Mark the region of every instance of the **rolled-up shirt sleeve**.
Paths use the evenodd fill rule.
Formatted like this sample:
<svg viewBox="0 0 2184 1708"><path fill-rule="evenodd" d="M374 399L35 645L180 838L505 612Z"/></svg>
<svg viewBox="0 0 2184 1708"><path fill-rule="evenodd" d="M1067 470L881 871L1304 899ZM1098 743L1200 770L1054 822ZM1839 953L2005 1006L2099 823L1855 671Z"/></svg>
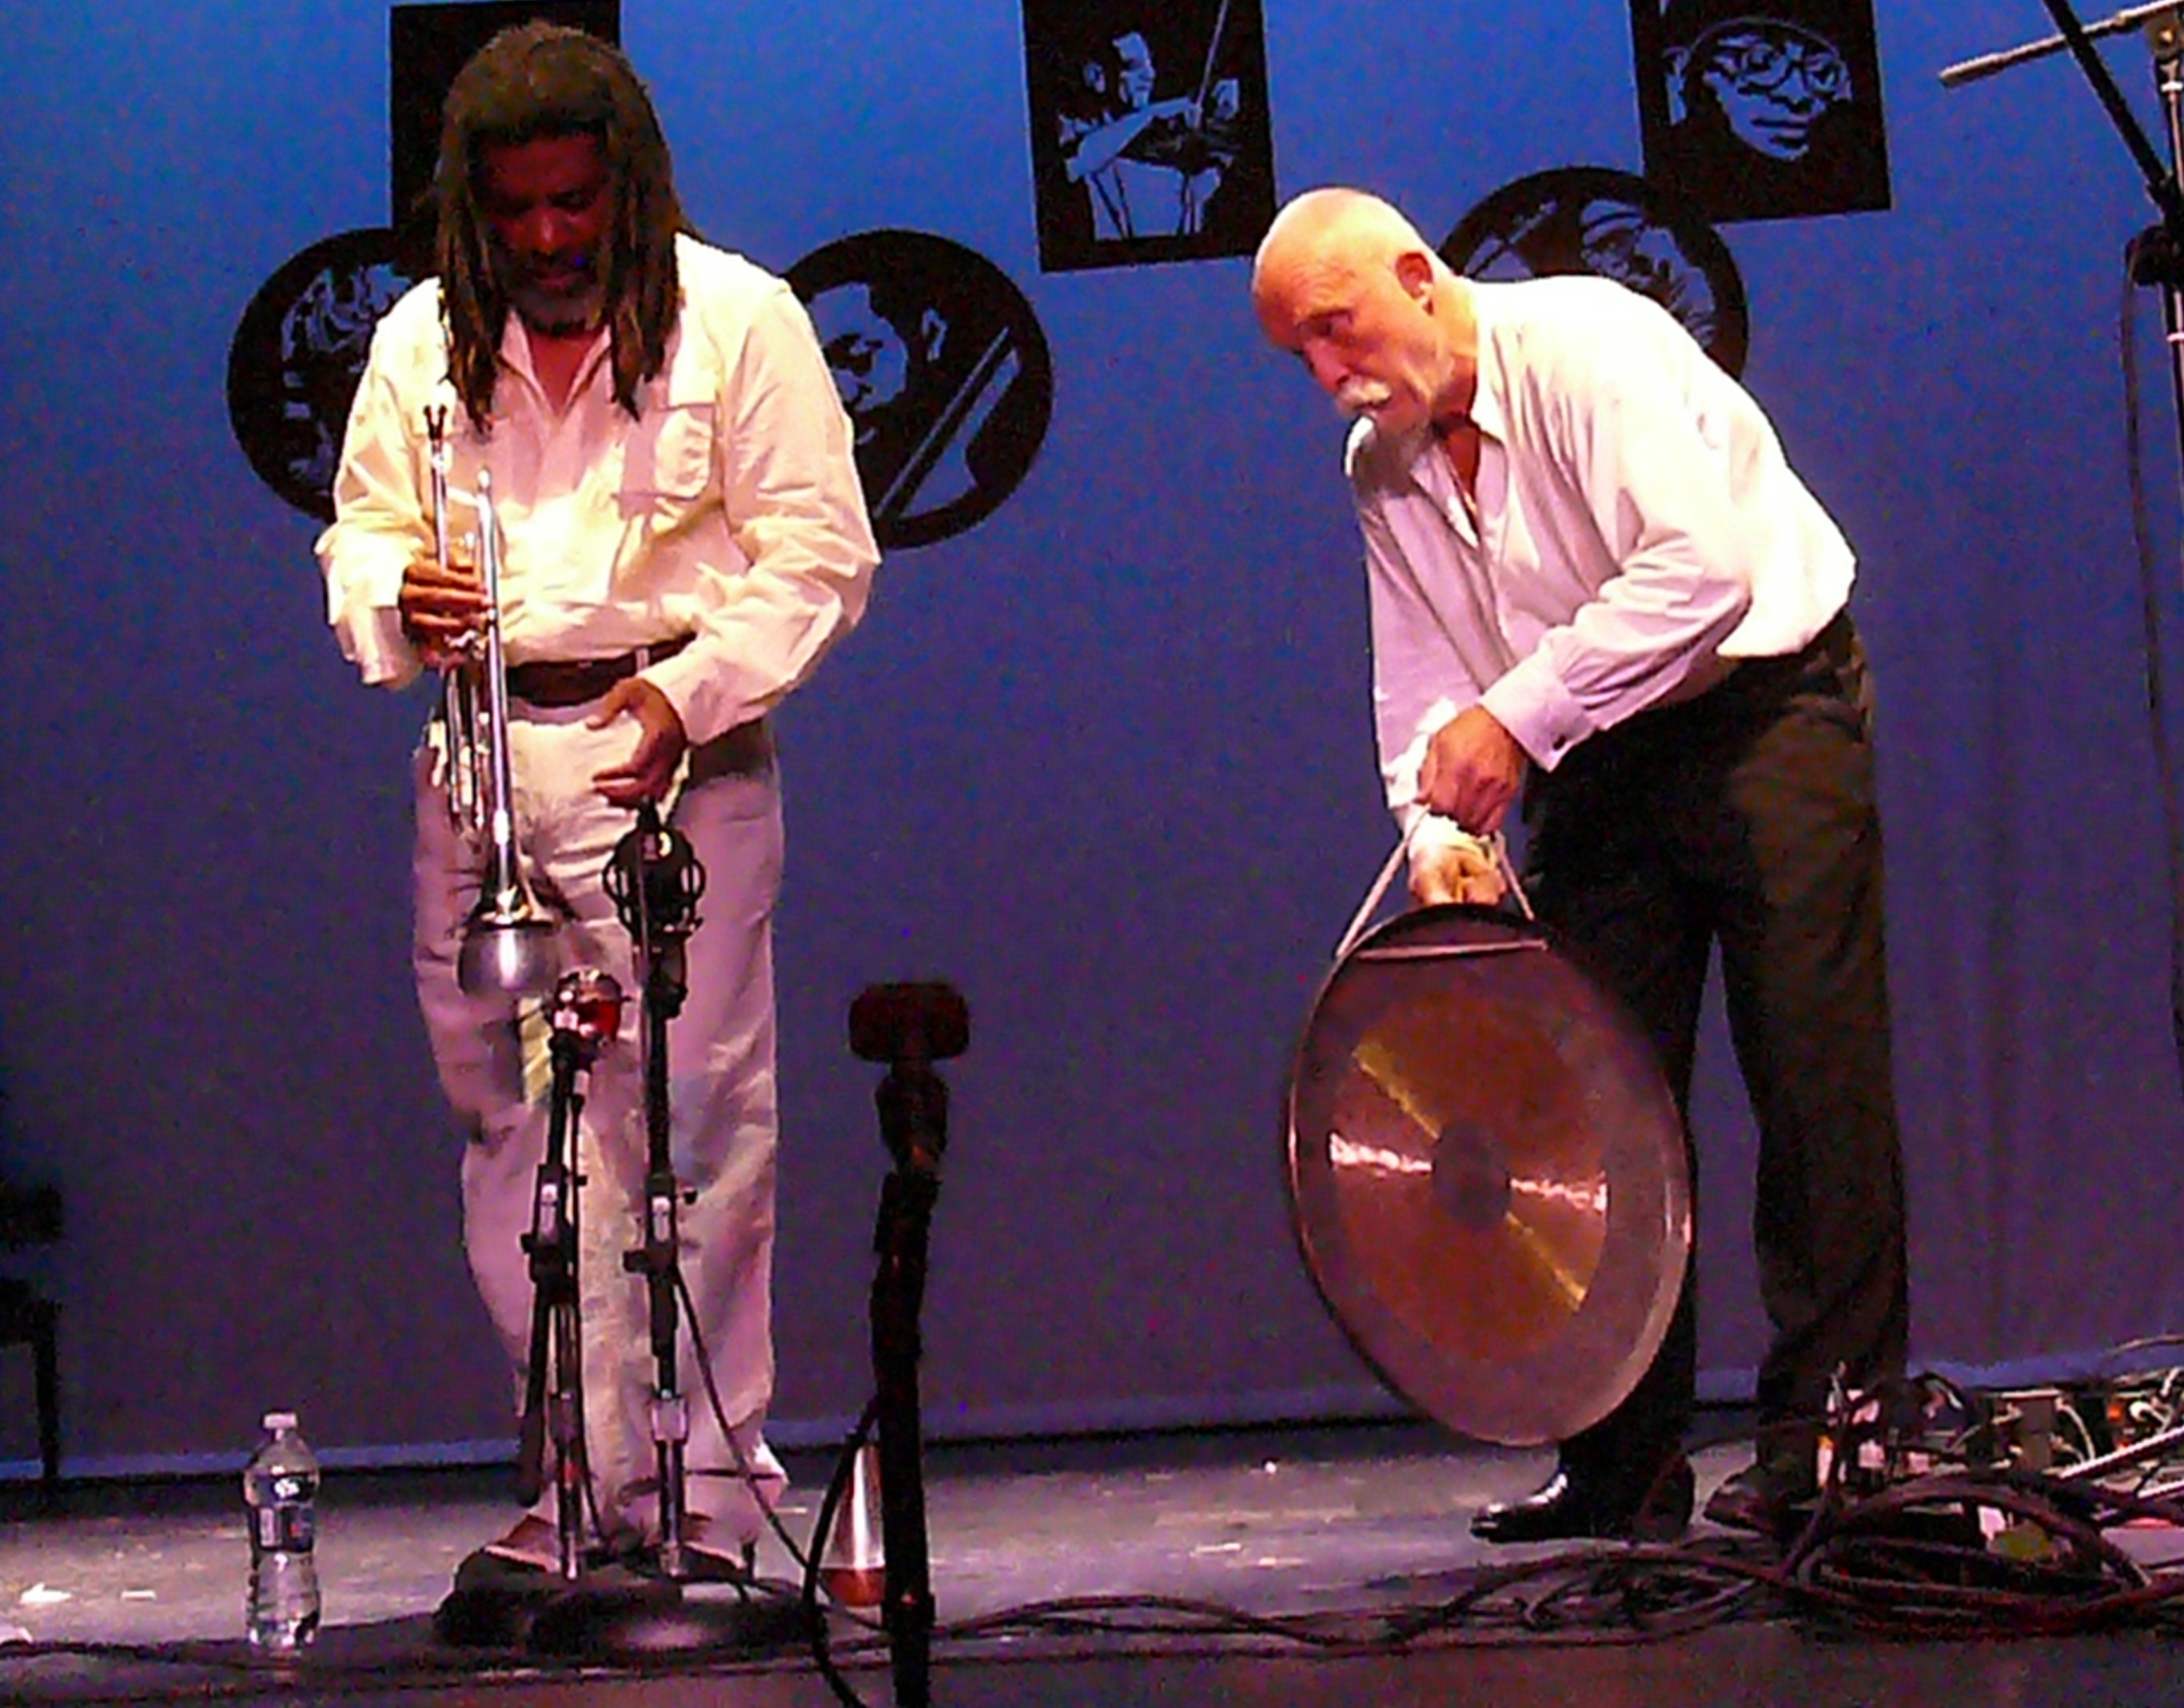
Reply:
<svg viewBox="0 0 2184 1708"><path fill-rule="evenodd" d="M408 359L402 348L420 311L437 320L436 300L414 292L385 317L375 332L368 361L354 401L333 491L336 520L319 537L315 550L325 578L328 619L344 656L357 667L365 683L398 687L416 678L421 662L403 631L398 600L409 564L433 548L429 507L417 471L423 420L409 421L401 398L415 393L402 370Z"/></svg>

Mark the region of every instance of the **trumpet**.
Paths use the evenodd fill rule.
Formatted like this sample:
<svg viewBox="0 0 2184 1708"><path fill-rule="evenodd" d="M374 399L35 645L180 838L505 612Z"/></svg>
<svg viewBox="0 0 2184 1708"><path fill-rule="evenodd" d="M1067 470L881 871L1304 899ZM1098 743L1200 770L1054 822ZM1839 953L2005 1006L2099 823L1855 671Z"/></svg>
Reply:
<svg viewBox="0 0 2184 1708"><path fill-rule="evenodd" d="M471 838L482 835L487 827L482 806L483 770L480 744L480 664L475 657L465 656L442 671L440 711L444 754L444 776L451 818L458 830ZM447 408L428 407L424 413L428 440L430 485L436 559L443 573L451 570L453 555L448 497L451 453L446 435Z"/></svg>
<svg viewBox="0 0 2184 1708"><path fill-rule="evenodd" d="M553 988L557 971L554 926L528 886L515 844L511 759L506 739L509 701L501 623L500 541L489 473L481 469L476 478L477 542L485 600L482 644L476 656L459 660L443 670L442 708L448 809L465 838L483 841L480 898L465 922L458 960L458 983L467 995L541 996ZM445 409L433 409L426 414L435 547L441 569L451 570Z"/></svg>

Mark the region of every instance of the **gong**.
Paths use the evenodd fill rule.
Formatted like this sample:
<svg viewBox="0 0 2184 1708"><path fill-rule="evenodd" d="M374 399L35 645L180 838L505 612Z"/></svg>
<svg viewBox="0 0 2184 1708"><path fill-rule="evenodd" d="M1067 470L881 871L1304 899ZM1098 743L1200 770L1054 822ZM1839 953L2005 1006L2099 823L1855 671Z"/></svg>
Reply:
<svg viewBox="0 0 2184 1708"><path fill-rule="evenodd" d="M1680 1119L1646 1038L1627 1012L1561 953L1540 927L1483 908L1440 905L1405 915L1373 930L1342 956L1316 999L1295 1065L1289 1093L1289 1182L1300 1249L1327 1306L1362 1355L1396 1392L1449 1428L1480 1440L1518 1446L1560 1440L1598 1421L1627 1397L1660 1348L1690 1260L1691 1186Z"/></svg>

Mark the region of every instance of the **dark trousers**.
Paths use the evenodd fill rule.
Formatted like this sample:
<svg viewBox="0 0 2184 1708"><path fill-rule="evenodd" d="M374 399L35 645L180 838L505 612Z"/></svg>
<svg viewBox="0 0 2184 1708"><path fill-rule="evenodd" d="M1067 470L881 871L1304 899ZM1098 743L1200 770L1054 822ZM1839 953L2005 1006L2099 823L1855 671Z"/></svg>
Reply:
<svg viewBox="0 0 2184 1708"><path fill-rule="evenodd" d="M1853 1386L1903 1372L1908 1321L1903 1178L1892 1083L1883 926L1882 851L1875 798L1869 685L1855 629L1843 615L1798 654L1749 662L1695 700L1646 712L1585 741L1553 772L1535 772L1525 794L1528 893L1566 949L1631 1009L1656 1043L1685 1123L1702 993L1713 946L1721 948L1728 1020L1759 1137L1754 1232L1760 1287L1774 1334L1758 1378L1762 1426L1817 1418L1838 1369ZM1692 1277L1689 1274L1662 1350L1630 1397L1604 1420L1563 1444L1563 1462L1575 1473L1647 1474L1677 1449L1690 1420L1697 1357Z"/></svg>

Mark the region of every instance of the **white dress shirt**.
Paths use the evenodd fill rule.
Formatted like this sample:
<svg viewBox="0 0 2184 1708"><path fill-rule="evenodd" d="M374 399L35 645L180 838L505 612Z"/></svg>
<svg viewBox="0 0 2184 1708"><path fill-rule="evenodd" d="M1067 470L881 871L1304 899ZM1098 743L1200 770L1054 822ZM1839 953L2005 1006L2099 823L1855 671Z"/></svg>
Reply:
<svg viewBox="0 0 2184 1708"><path fill-rule="evenodd" d="M616 403L604 330L560 412L538 384L522 327L510 317L490 438L474 434L449 381L437 281L415 287L381 320L353 409L335 493L337 520L318 541L331 624L366 682L400 686L417 675L421 661L403 631L397 603L406 566L432 551L426 406L448 409L454 536L473 531L476 470L488 469L503 537L503 638L508 662L612 657L682 634L694 637L684 651L643 671L673 705L693 745L762 715L807 676L829 644L862 615L877 556L851 453L849 424L807 315L786 284L745 260L682 236L676 252L683 303L662 372L640 389L641 415L634 420Z"/></svg>
<svg viewBox="0 0 2184 1708"><path fill-rule="evenodd" d="M1791 470L1759 406L1651 300L1601 278L1574 276L1501 283L1465 281L1478 317L1479 375L1471 412L1482 446L1473 503L1431 431L1387 439L1365 421L1351 432L1346 464L1367 549L1378 746L1390 805L1407 828L1416 821L1418 774L1429 737L1465 708L1481 704L1542 768L1552 770L1578 743L1647 707L1711 687L1739 659L1792 653L1813 639L1847 600L1855 561L1839 530ZM1420 855L1454 829L1438 819L1418 831Z"/></svg>

